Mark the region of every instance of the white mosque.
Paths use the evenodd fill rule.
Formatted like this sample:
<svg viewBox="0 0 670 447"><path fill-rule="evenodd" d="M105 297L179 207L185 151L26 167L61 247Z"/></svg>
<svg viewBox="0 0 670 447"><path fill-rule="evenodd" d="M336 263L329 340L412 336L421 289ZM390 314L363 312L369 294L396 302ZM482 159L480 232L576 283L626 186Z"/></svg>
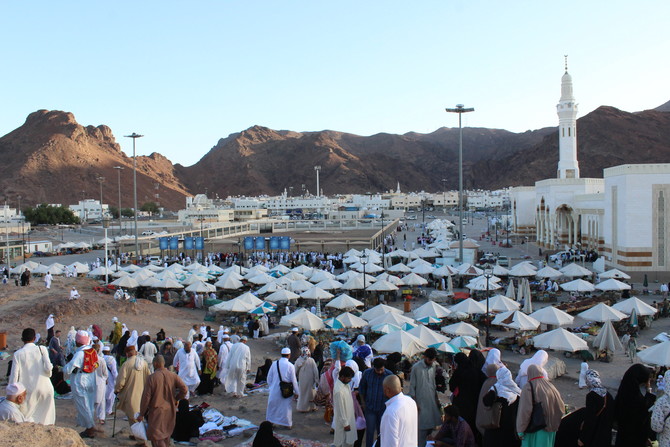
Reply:
<svg viewBox="0 0 670 447"><path fill-rule="evenodd" d="M536 241L540 246L551 249L582 248L597 250L604 258L607 266L629 271L658 272L670 272L670 164L631 164L612 167L604 170L604 178L580 178L579 165L577 155L577 117L578 109L573 92L572 76L568 73L566 61L566 68L561 80L561 95L557 108L559 120L559 159L556 178L537 181L534 186L511 188L511 199L513 226L516 233Z"/></svg>

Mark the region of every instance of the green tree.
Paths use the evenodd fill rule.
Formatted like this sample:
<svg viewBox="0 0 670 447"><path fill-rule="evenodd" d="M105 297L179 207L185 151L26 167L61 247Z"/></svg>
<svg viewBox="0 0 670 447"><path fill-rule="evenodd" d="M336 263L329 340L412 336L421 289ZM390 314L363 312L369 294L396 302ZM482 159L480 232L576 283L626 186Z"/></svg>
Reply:
<svg viewBox="0 0 670 447"><path fill-rule="evenodd" d="M121 211L121 215L128 218L130 217L134 217L135 214L132 208L123 208Z"/></svg>
<svg viewBox="0 0 670 447"><path fill-rule="evenodd" d="M109 206L109 212L113 219L118 219L119 217L119 210L118 208L113 206Z"/></svg>
<svg viewBox="0 0 670 447"><path fill-rule="evenodd" d="M140 209L141 211L150 213L150 215L157 214L159 211L158 205L154 202L147 202L142 205Z"/></svg>
<svg viewBox="0 0 670 447"><path fill-rule="evenodd" d="M80 220L70 209L62 206L56 207L45 204L41 204L33 208L29 207L23 210L27 221L34 225L43 224L55 225L58 224L79 224Z"/></svg>

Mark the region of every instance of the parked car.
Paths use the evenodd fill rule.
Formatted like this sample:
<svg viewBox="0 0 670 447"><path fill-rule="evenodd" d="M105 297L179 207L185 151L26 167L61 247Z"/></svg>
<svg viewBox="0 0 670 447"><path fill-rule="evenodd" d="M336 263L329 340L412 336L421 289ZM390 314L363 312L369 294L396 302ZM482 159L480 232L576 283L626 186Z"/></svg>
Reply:
<svg viewBox="0 0 670 447"><path fill-rule="evenodd" d="M509 258L506 256L498 256L497 261L498 265L502 267L509 267Z"/></svg>

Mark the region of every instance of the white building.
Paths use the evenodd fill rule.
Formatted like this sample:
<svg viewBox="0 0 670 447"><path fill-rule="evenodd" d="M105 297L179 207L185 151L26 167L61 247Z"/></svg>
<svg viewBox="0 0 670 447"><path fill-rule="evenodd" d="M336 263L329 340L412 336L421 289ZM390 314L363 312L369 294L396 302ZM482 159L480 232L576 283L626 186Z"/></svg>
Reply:
<svg viewBox="0 0 670 447"><path fill-rule="evenodd" d="M83 222L94 220L101 220L105 217L111 217L109 211L109 204L101 204L100 201L93 199L86 199L81 201L80 201L75 205L69 205L69 209Z"/></svg>
<svg viewBox="0 0 670 447"><path fill-rule="evenodd" d="M537 181L534 187L517 187L511 189L510 198L514 232L519 235L535 239L539 245L551 249L578 247L597 250L604 258L608 266L630 271L670 271L670 242L668 238L670 226L670 164L654 164L624 165L604 169L604 179L590 178L580 178L577 151L576 105L573 92L572 79L566 70L561 81L561 97L557 106L559 121L559 160L556 178Z"/></svg>

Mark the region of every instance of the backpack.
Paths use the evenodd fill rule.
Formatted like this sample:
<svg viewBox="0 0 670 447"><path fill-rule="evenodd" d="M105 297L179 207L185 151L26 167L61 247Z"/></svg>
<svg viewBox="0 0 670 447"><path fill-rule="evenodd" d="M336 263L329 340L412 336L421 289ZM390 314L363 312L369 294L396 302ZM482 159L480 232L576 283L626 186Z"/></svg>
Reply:
<svg viewBox="0 0 670 447"><path fill-rule="evenodd" d="M82 369L83 373L90 373L94 372L99 365L99 361L97 353L95 349L90 348L85 350L84 351L84 359Z"/></svg>

